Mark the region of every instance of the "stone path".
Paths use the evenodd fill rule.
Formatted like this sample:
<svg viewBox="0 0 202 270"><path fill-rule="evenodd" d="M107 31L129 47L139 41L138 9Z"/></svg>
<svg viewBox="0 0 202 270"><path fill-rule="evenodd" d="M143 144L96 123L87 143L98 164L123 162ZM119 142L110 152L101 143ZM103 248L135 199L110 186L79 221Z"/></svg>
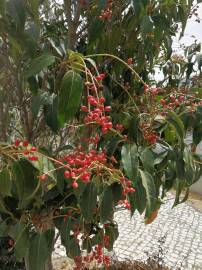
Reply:
<svg viewBox="0 0 202 270"><path fill-rule="evenodd" d="M173 270L179 268L185 270L202 270L202 213L185 203L178 206L173 209L172 210L173 198L170 194L165 204L161 208L157 218L151 225L144 225L143 218L136 212L132 218L130 218L130 213L126 210L119 210L114 214L119 227L119 237L115 243L114 250L114 257L119 260L139 260L146 261L149 255L156 253L161 249L162 250L164 263ZM57 244L54 256L56 258L65 256L65 252L63 248L61 248L60 244Z"/></svg>
<svg viewBox="0 0 202 270"><path fill-rule="evenodd" d="M162 249L165 264L171 268L172 270L180 267L185 270L202 270L202 213L185 203L180 205L173 209L172 209L173 200L172 195L169 195L168 200L161 208L157 218L151 225L144 225L143 220L136 212L131 219L129 212L126 210L119 211L115 213L115 218L119 226L120 234L118 239L115 244L115 255L118 259L123 260L129 259L130 260L136 259L145 261L148 257L148 254L153 254L160 249Z"/></svg>

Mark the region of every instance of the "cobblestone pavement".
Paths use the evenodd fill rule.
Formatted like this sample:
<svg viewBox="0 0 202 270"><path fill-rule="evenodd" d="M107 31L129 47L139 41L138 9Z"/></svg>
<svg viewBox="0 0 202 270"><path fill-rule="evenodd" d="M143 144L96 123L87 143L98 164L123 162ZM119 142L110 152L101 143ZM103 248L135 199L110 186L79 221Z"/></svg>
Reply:
<svg viewBox="0 0 202 270"><path fill-rule="evenodd" d="M157 219L151 225L144 225L143 218L141 217L136 212L131 219L129 212L126 210L119 211L114 214L118 224L120 232L119 237L116 241L114 251L117 258L121 260L129 259L130 260L136 259L145 261L149 255L159 251L160 246L163 251L164 263L172 269L176 269L179 267L186 270L202 270L202 214L187 204L182 204L172 209L173 201L172 195L169 195L168 200L160 209ZM160 244L159 240L165 242Z"/></svg>
<svg viewBox="0 0 202 270"><path fill-rule="evenodd" d="M120 260L140 260L144 261L148 258L148 254L151 255L159 251L160 247L163 253L164 263L173 270L179 268L185 270L202 270L202 213L185 203L178 206L172 209L173 201L172 195L169 195L167 202L160 209L157 219L151 225L144 225L143 218L136 212L132 218L130 218L130 213L126 210L120 210L115 213L115 218L119 227L119 237L115 243L113 257ZM62 257L65 256L65 252L58 242L55 251L54 258ZM160 243L161 239L163 243Z"/></svg>

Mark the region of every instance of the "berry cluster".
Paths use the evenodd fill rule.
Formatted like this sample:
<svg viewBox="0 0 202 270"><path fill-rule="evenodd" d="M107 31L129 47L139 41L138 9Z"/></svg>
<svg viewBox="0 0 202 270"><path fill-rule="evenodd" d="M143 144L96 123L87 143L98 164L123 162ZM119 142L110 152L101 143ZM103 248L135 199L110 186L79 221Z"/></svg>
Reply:
<svg viewBox="0 0 202 270"><path fill-rule="evenodd" d="M184 95L172 94L167 97L168 98L162 99L161 98L160 103L164 109L172 110L182 106L185 107L185 106L191 111L189 112L194 112L196 107L202 104L200 99L197 99L195 95Z"/></svg>
<svg viewBox="0 0 202 270"><path fill-rule="evenodd" d="M102 244L99 244L94 247L92 253L86 256L78 256L74 258L74 260L76 267L73 269L76 270L84 269L81 267L85 267L85 265L90 263L94 261L96 261L98 265L105 265L105 269L109 269L108 268L110 264L110 257L106 255L104 255L103 249L104 249ZM105 236L103 239L104 239L107 237Z"/></svg>
<svg viewBox="0 0 202 270"><path fill-rule="evenodd" d="M36 153L37 149L36 147L32 146L30 146L30 144L27 140L21 141L18 139L17 138L14 142L14 146L18 148L19 152L18 155L21 154L26 157L29 159L27 160L34 161L38 161L38 157Z"/></svg>
<svg viewBox="0 0 202 270"><path fill-rule="evenodd" d="M144 86L144 93L147 94L152 94L150 95L155 96L161 92L163 90L159 87L149 87L146 83Z"/></svg>
<svg viewBox="0 0 202 270"><path fill-rule="evenodd" d="M64 175L66 179L71 180L73 180L72 185L73 188L78 188L78 181L80 181L84 183L88 183L90 181L91 175L91 171L95 169L98 174L100 172L99 171L106 162L107 160L105 151L99 152L95 150L90 150L88 154L81 148L83 147L79 147L79 149L75 151L75 153L63 157L63 158L59 160L64 163L64 167L69 169L64 171Z"/></svg>
<svg viewBox="0 0 202 270"><path fill-rule="evenodd" d="M87 106L81 106L81 110L84 112L88 113L84 120L84 123L87 124L95 122L96 123L102 127L101 130L103 134L106 134L110 128L111 129L113 126L110 117L111 116L107 116L104 114L110 112L111 108L110 106L104 106L105 100L105 98L104 97L98 98L96 98L90 95L89 94L87 98L89 107L95 107L91 110L89 110Z"/></svg>
<svg viewBox="0 0 202 270"><path fill-rule="evenodd" d="M141 126L140 127L142 130L144 138L149 144L156 144L157 141L159 137L157 133L155 132L157 131L152 130L151 124L149 123L143 123L139 125Z"/></svg>
<svg viewBox="0 0 202 270"><path fill-rule="evenodd" d="M101 11L101 15L99 17L101 20L106 21L110 20L112 17L112 8L113 2L112 0L108 0L107 3L107 5L105 9Z"/></svg>

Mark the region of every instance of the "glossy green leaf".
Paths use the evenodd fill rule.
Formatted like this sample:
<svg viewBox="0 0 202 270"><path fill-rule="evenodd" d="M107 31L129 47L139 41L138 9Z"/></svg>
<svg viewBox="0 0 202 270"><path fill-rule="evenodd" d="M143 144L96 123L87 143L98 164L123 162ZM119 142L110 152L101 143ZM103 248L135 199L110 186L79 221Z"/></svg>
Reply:
<svg viewBox="0 0 202 270"><path fill-rule="evenodd" d="M56 182L56 177L57 177L55 172L55 168L52 161L46 157L47 156L43 153L42 153L37 156L39 160L31 162L32 166L38 170L39 174L44 174L48 173L49 177Z"/></svg>
<svg viewBox="0 0 202 270"><path fill-rule="evenodd" d="M82 70L84 66L84 64L83 55L77 52L76 52L69 50L68 51L68 61L69 65L73 68L71 69L80 69ZM76 70L75 71L76 73Z"/></svg>
<svg viewBox="0 0 202 270"><path fill-rule="evenodd" d="M140 178L139 174L135 180L134 185L133 185L136 191L132 194L129 194L129 201L130 199L132 214L137 208L137 211L141 214L143 213L146 207L147 200L146 196L146 192L144 186L143 187L141 176Z"/></svg>
<svg viewBox="0 0 202 270"><path fill-rule="evenodd" d="M28 251L30 238L29 240L29 232L28 228L25 224L19 223L18 223L13 227L12 232L10 232L11 237L15 240L15 247L14 245L15 251L15 255L17 259L20 259L26 256L26 255Z"/></svg>
<svg viewBox="0 0 202 270"><path fill-rule="evenodd" d="M119 183L113 183L111 186L113 196L113 200L115 205L122 199L122 185Z"/></svg>
<svg viewBox="0 0 202 270"><path fill-rule="evenodd" d="M109 236L109 245L106 246L107 250L111 251L113 249L113 245L116 240L117 239L119 235L118 228L115 224L114 226L108 226L105 230L105 235Z"/></svg>
<svg viewBox="0 0 202 270"><path fill-rule="evenodd" d="M152 175L147 172L140 170L139 169L142 181L142 184L146 192L146 196L147 202L146 207L147 217L149 217L152 213L154 209L155 211L156 203L156 190L154 182Z"/></svg>
<svg viewBox="0 0 202 270"><path fill-rule="evenodd" d="M62 126L66 123L71 119L73 118L78 109L80 105L80 102L83 85L82 83L82 79L80 75L74 71L68 71L64 76L62 80L61 87L59 94L58 115L59 121Z"/></svg>
<svg viewBox="0 0 202 270"><path fill-rule="evenodd" d="M21 208L25 207L30 201L30 196L34 193L38 186L38 181L35 175L34 167L26 160L22 160L14 162L13 167L13 174L17 191L19 202L19 203L18 207Z"/></svg>
<svg viewBox="0 0 202 270"><path fill-rule="evenodd" d="M40 110L44 105L48 105L50 103L49 98L50 100L50 94L47 92L45 92L39 91L36 96L33 97L32 104L31 106L32 112L35 118L36 117L37 117Z"/></svg>
<svg viewBox="0 0 202 270"><path fill-rule="evenodd" d="M4 236L8 235L8 229L7 220L3 220L5 221L1 221L0 224L0 237L4 237Z"/></svg>
<svg viewBox="0 0 202 270"><path fill-rule="evenodd" d="M104 190L103 195L101 201L100 210L100 214L101 222L103 223L110 220L112 218L113 210L113 195L111 186L107 186Z"/></svg>
<svg viewBox="0 0 202 270"><path fill-rule="evenodd" d="M182 121L178 115L173 111L169 111L168 115L168 119L167 120L174 128L179 141L180 141L182 145L183 143L183 141L185 137L184 126Z"/></svg>
<svg viewBox="0 0 202 270"><path fill-rule="evenodd" d="M32 270L44 270L45 263L51 251L52 247L52 243L54 236L54 231L50 230L52 231L47 231L43 233L38 233L34 234L30 240L31 246L30 244L29 253L29 257L28 255L29 261L29 269Z"/></svg>
<svg viewBox="0 0 202 270"><path fill-rule="evenodd" d="M44 107L44 114L46 123L51 129L53 131L56 133L57 132L59 128L58 115L58 97L54 94L53 94L49 97L48 102Z"/></svg>
<svg viewBox="0 0 202 270"><path fill-rule="evenodd" d="M68 246L69 246L69 250L68 255L69 257L74 258L81 255L81 252L79 244L73 236L69 241Z"/></svg>
<svg viewBox="0 0 202 270"><path fill-rule="evenodd" d="M153 22L150 16L146 15L145 15L142 20L141 23L141 31L145 34L150 34L153 30Z"/></svg>
<svg viewBox="0 0 202 270"><path fill-rule="evenodd" d="M195 145L197 145L201 142L202 138L202 121L200 122L194 126L193 133L193 141Z"/></svg>
<svg viewBox="0 0 202 270"><path fill-rule="evenodd" d="M193 182L195 178L195 166L193 160L192 154L186 147L184 150L183 159L185 163L185 176L186 182L190 187L190 185L194 183Z"/></svg>
<svg viewBox="0 0 202 270"><path fill-rule="evenodd" d="M11 192L12 182L11 182L9 170L6 168L4 168L0 173L0 193L3 197L8 196L12 195L11 194Z"/></svg>
<svg viewBox="0 0 202 270"><path fill-rule="evenodd" d="M153 151L152 153L151 149L147 148L146 147L142 153L141 153L140 157L143 164L145 170L151 173L153 172L154 168L154 160L155 162Z"/></svg>
<svg viewBox="0 0 202 270"><path fill-rule="evenodd" d="M85 220L88 222L90 222L93 218L95 208L96 210L97 196L97 189L94 183L92 182L87 184L83 193L82 194L80 202L80 207Z"/></svg>
<svg viewBox="0 0 202 270"><path fill-rule="evenodd" d="M48 66L52 65L55 61L55 56L54 56L50 54L42 54L42 55L32 60L30 64L25 73L25 77L27 77L28 78L37 74L48 67Z"/></svg>
<svg viewBox="0 0 202 270"><path fill-rule="evenodd" d="M24 30L26 17L25 4L23 0L9 0L7 4L7 9L9 13L9 14L14 21L16 29L17 30L22 31Z"/></svg>
<svg viewBox="0 0 202 270"><path fill-rule="evenodd" d="M138 160L137 146L135 144L131 145L132 144L127 144L122 147L122 149L121 153L123 166L126 173L129 178L133 179L135 178L137 174Z"/></svg>

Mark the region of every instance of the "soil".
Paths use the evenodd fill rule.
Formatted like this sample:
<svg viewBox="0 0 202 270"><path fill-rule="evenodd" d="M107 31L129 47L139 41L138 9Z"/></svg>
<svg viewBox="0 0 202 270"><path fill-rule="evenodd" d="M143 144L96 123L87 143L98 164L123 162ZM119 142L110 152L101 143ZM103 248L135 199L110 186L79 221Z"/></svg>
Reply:
<svg viewBox="0 0 202 270"><path fill-rule="evenodd" d="M108 269L109 270L170 270L169 268L159 265L159 263L154 260L151 259L145 264L141 262L135 261L128 261L122 262L114 261ZM74 268L74 266L71 260L69 260L66 258L60 258L54 261L54 270L73 270ZM106 270L106 268L102 268L94 267L93 266L92 264L91 266L83 268L82 270Z"/></svg>

